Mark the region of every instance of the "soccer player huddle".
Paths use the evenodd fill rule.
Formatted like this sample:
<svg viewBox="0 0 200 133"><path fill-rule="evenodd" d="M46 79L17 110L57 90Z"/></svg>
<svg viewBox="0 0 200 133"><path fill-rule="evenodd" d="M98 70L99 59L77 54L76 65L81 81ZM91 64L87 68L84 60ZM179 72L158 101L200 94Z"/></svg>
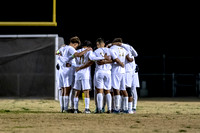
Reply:
<svg viewBox="0 0 200 133"><path fill-rule="evenodd" d="M58 56L57 68L59 72L59 99L61 108L61 112L81 113L78 108L79 98L81 90L84 94L85 109L83 113L91 113L89 108L90 102L90 97L89 93L92 88L92 81L94 88L94 96L96 108L95 113L104 113L106 104L107 104L107 113L125 113L132 114L136 113L137 99L137 94L136 87L139 87L138 68L134 57L137 57L138 55L134 48L131 45L123 43L121 38L116 38L110 43L106 47L104 41L101 37L96 40L96 50L93 51L91 42L87 40L81 44L80 40L77 36L70 38L69 45L62 45L60 49L56 53ZM91 72L91 66L95 63L95 70L94 77L92 77ZM82 47L80 49L76 50L78 47Z"/></svg>

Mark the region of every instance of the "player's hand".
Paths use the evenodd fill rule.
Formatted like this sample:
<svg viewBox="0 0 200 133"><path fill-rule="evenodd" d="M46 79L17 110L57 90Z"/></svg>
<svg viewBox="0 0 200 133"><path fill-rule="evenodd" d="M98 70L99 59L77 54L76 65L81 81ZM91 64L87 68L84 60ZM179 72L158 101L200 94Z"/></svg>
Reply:
<svg viewBox="0 0 200 133"><path fill-rule="evenodd" d="M120 64L121 66L122 67L124 68L124 63Z"/></svg>
<svg viewBox="0 0 200 133"><path fill-rule="evenodd" d="M93 50L90 46L89 48L88 46L87 51L93 51Z"/></svg>
<svg viewBox="0 0 200 133"><path fill-rule="evenodd" d="M104 65L105 64L105 60L100 60L96 62L98 63L96 64L100 65Z"/></svg>
<svg viewBox="0 0 200 133"><path fill-rule="evenodd" d="M76 67L76 70L74 71L78 72L80 69L80 67Z"/></svg>
<svg viewBox="0 0 200 133"><path fill-rule="evenodd" d="M71 67L71 64L67 63L66 62L66 67Z"/></svg>
<svg viewBox="0 0 200 133"><path fill-rule="evenodd" d="M110 59L109 55L108 57L106 52L104 56L105 60L109 60Z"/></svg>

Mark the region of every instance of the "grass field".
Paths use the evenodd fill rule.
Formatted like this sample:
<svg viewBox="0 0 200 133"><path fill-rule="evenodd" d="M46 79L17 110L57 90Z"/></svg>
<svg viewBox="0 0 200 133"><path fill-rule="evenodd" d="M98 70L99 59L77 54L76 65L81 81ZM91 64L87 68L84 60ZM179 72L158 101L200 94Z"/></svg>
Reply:
<svg viewBox="0 0 200 133"><path fill-rule="evenodd" d="M89 133L98 132L107 132L111 133L122 132L128 133L131 132L135 133L140 132L144 133L153 132L155 133L160 132L170 133L172 132L176 133L183 132L200 133L200 98L139 98L138 103L137 114L76 114L60 113L59 101L49 100L41 100L35 99L31 100L23 99L0 99L0 133L8 132L15 133L19 133L23 132L28 133L32 132L37 133L44 132L53 133L64 132L62 133L70 132L74 132L78 133L83 132ZM90 109L93 110L95 109L94 102L95 101L91 100L90 105ZM84 109L82 100L80 100L79 109L82 110Z"/></svg>

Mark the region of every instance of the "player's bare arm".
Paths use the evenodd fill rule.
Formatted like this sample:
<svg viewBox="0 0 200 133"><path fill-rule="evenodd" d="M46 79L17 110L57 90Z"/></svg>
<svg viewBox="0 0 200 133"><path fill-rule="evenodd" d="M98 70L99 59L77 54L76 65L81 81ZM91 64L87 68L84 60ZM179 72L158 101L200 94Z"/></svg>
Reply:
<svg viewBox="0 0 200 133"><path fill-rule="evenodd" d="M124 68L124 63L122 62L117 58L113 60L115 61L113 62L117 62L120 66Z"/></svg>
<svg viewBox="0 0 200 133"><path fill-rule="evenodd" d="M97 61L97 64L100 65L109 64L113 63L113 60L111 59L107 60L103 60Z"/></svg>
<svg viewBox="0 0 200 133"><path fill-rule="evenodd" d="M126 58L129 62L133 62L134 59L129 57L129 53L126 57Z"/></svg>
<svg viewBox="0 0 200 133"><path fill-rule="evenodd" d="M90 66L94 63L94 62L90 60L83 65L79 67L76 67L76 72L82 69L86 68Z"/></svg>
<svg viewBox="0 0 200 133"><path fill-rule="evenodd" d="M76 57L80 57L86 53L87 52L93 49L91 48L86 48L85 50L79 53L78 52L74 53L74 55L72 56Z"/></svg>

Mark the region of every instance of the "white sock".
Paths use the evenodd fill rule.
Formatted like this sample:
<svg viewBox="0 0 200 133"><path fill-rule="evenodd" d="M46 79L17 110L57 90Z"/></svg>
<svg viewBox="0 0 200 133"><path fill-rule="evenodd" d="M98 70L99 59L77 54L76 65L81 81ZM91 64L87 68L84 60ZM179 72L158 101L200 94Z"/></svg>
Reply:
<svg viewBox="0 0 200 133"><path fill-rule="evenodd" d="M116 95L114 96L115 98L115 110L118 111L120 106L120 95Z"/></svg>
<svg viewBox="0 0 200 133"><path fill-rule="evenodd" d="M125 111L128 110L128 96L126 97L124 97L124 109Z"/></svg>
<svg viewBox="0 0 200 133"><path fill-rule="evenodd" d="M74 97L74 109L78 109L78 104L79 98L77 97L78 98Z"/></svg>
<svg viewBox="0 0 200 133"><path fill-rule="evenodd" d="M138 97L136 87L132 87L132 93L133 99L132 106L135 110L136 109Z"/></svg>
<svg viewBox="0 0 200 133"><path fill-rule="evenodd" d="M64 110L68 110L69 98L69 96L63 96L64 102Z"/></svg>
<svg viewBox="0 0 200 133"><path fill-rule="evenodd" d="M61 109L64 108L63 100L63 96L60 95L59 97L60 105Z"/></svg>
<svg viewBox="0 0 200 133"><path fill-rule="evenodd" d="M85 109L89 109L90 98L85 98Z"/></svg>
<svg viewBox="0 0 200 133"><path fill-rule="evenodd" d="M98 109L98 110L102 110L103 97L102 93L98 93L97 96L97 103L98 107L97 105Z"/></svg>
<svg viewBox="0 0 200 133"><path fill-rule="evenodd" d="M128 111L131 111L132 109L132 102L128 102Z"/></svg>
<svg viewBox="0 0 200 133"><path fill-rule="evenodd" d="M109 92L106 96L107 102L107 106L108 110L111 110L111 105L112 101L111 94Z"/></svg>

